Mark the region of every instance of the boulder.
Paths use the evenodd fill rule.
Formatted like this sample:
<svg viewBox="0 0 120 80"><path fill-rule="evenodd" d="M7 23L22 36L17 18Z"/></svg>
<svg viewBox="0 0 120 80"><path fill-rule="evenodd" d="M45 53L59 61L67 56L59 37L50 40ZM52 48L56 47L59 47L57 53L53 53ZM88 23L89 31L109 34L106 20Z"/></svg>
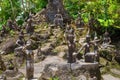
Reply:
<svg viewBox="0 0 120 80"><path fill-rule="evenodd" d="M21 72L12 70L7 70L2 74L5 75L6 79L7 80L18 80L23 77L23 74Z"/></svg>
<svg viewBox="0 0 120 80"><path fill-rule="evenodd" d="M42 54L46 55L50 55L50 54L53 49L53 47L51 46L46 46L42 48L41 49Z"/></svg>
<svg viewBox="0 0 120 80"><path fill-rule="evenodd" d="M1 50L1 54L6 54L14 52L14 50L16 46L15 42L16 44L16 41L12 39L11 40L7 40L5 43L5 45L4 43Z"/></svg>
<svg viewBox="0 0 120 80"><path fill-rule="evenodd" d="M120 50L118 50L115 56L115 60L120 64Z"/></svg>
<svg viewBox="0 0 120 80"><path fill-rule="evenodd" d="M40 76L39 80L50 80L48 79L56 77L60 79L58 80L74 80L72 79L77 80L82 80L80 79L84 80L88 80L88 78L97 78L97 80L100 80L100 75L101 77L98 63L87 63L83 62L73 63L71 64L63 62L58 62L60 63L56 63L46 64L41 76Z"/></svg>

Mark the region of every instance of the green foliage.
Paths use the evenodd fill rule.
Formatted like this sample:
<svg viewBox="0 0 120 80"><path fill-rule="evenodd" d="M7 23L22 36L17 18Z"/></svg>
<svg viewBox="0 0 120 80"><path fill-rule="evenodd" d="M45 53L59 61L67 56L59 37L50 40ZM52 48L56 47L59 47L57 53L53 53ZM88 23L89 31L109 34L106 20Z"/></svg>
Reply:
<svg viewBox="0 0 120 80"><path fill-rule="evenodd" d="M15 33L12 29L10 32L11 37L12 35L13 37Z"/></svg>
<svg viewBox="0 0 120 80"><path fill-rule="evenodd" d="M75 19L76 19L78 15L78 11L80 12L85 23L88 23L90 16L90 14L93 14L96 20L97 19L100 23L100 25L102 29L103 32L106 28L112 32L114 32L111 34L114 34L116 29L120 29L120 1L118 0L63 0L64 4L66 10L69 11L70 16L71 16ZM30 12L35 13L36 13L41 10L41 9L46 7L46 5L48 2L48 0L0 0L0 30L2 25L6 24L6 23L10 16L13 20L15 19L18 23L19 25L23 25L22 24L28 17Z"/></svg>
<svg viewBox="0 0 120 80"><path fill-rule="evenodd" d="M52 77L54 78L50 78L50 80L59 80L59 78L57 77Z"/></svg>
<svg viewBox="0 0 120 80"><path fill-rule="evenodd" d="M76 19L78 12L77 14L78 10L80 12L85 23L86 23L87 25L90 18L90 14L92 14L93 15L95 19L99 21L100 25L99 26L101 27L95 27L100 29L97 30L101 31L98 33L105 33L103 32L107 29L110 32L112 36L120 34L119 31L120 33L120 2L117 0L64 0L64 4L66 9L68 10L70 15L75 19Z"/></svg>
<svg viewBox="0 0 120 80"><path fill-rule="evenodd" d="M0 25L6 24L5 23L9 18L10 17L13 19L11 20L15 20L15 18L19 25L21 25L23 23L28 16L30 12L36 13L46 6L47 2L47 0L0 0L0 23L1 21Z"/></svg>

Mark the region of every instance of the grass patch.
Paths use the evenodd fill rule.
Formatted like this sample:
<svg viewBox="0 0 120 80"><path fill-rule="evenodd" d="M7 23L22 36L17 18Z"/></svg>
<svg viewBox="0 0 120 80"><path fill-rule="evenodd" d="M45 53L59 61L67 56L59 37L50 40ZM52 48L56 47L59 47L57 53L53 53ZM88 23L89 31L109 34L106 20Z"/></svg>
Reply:
<svg viewBox="0 0 120 80"><path fill-rule="evenodd" d="M14 53L9 53L11 54L3 55L2 57L4 61L8 61L8 60L16 58L14 57Z"/></svg>

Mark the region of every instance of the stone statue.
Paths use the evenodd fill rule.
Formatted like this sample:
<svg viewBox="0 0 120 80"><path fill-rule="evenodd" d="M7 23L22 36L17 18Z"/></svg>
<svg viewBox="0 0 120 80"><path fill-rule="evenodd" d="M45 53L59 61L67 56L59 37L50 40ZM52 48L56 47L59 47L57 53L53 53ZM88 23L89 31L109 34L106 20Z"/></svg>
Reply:
<svg viewBox="0 0 120 80"><path fill-rule="evenodd" d="M16 59L17 66L20 67L23 63L25 58L25 54L23 50L22 50L25 44L24 34L22 30L19 35L18 40L17 39L16 43L18 47L17 48L16 47L14 51Z"/></svg>
<svg viewBox="0 0 120 80"><path fill-rule="evenodd" d="M26 54L26 78L29 80L33 79L34 75L34 54L31 48L32 44L32 42L30 38L26 43L25 47L24 47Z"/></svg>
<svg viewBox="0 0 120 80"><path fill-rule="evenodd" d="M57 27L58 26L62 28L63 28L63 18L61 14L60 15L60 10L58 8L58 11L56 15L55 16L54 21L54 25Z"/></svg>
<svg viewBox="0 0 120 80"><path fill-rule="evenodd" d="M81 19L81 15L78 11L78 17L76 21L75 22L77 28L82 28L84 26L84 22L82 18Z"/></svg>
<svg viewBox="0 0 120 80"><path fill-rule="evenodd" d="M90 48L92 44L90 41L90 35L87 35L86 38L86 43L84 43L80 50L77 52L80 52L83 48L84 50L84 56L88 53L90 52Z"/></svg>
<svg viewBox="0 0 120 80"><path fill-rule="evenodd" d="M68 41L67 37L71 29L71 26L67 24L66 29L64 35L66 41Z"/></svg>
<svg viewBox="0 0 120 80"><path fill-rule="evenodd" d="M93 45L94 47L94 45L90 40L90 35L87 35L86 37L86 41L78 52L78 53L82 51L81 50L85 49L84 50L84 54L83 57L85 58L85 62L94 62L96 58L95 55L94 50L92 53L91 49ZM75 54L74 53L74 55L75 55Z"/></svg>
<svg viewBox="0 0 120 80"><path fill-rule="evenodd" d="M19 28L17 23L16 20L14 20L13 25L14 30L19 31Z"/></svg>
<svg viewBox="0 0 120 80"><path fill-rule="evenodd" d="M7 22L7 25L11 31L12 30L14 29L13 26L13 22L10 17Z"/></svg>
<svg viewBox="0 0 120 80"><path fill-rule="evenodd" d="M55 15L58 14L58 8L59 10L59 14L61 14L63 18L63 21L64 19L67 23L68 19L70 19L69 15L68 14L64 8L63 4L63 0L48 0L48 3L46 7L46 17L48 22L49 20L49 23L53 23L54 21Z"/></svg>
<svg viewBox="0 0 120 80"><path fill-rule="evenodd" d="M111 40L110 36L109 38L109 33L106 31L103 36L103 39L102 48L106 48L110 46Z"/></svg>
<svg viewBox="0 0 120 80"><path fill-rule="evenodd" d="M27 24L25 28L27 33L28 34L32 35L34 31L34 26L32 18L32 15L30 15L28 21L27 19Z"/></svg>
<svg viewBox="0 0 120 80"><path fill-rule="evenodd" d="M98 61L99 63L99 52L98 41L99 43L100 39L99 40L96 34L93 41L92 41L94 45L94 51L97 63Z"/></svg>
<svg viewBox="0 0 120 80"><path fill-rule="evenodd" d="M24 34L22 30L19 34L18 41L17 39L16 44L20 47L25 45L25 43Z"/></svg>
<svg viewBox="0 0 120 80"><path fill-rule="evenodd" d="M7 80L5 75L3 73L0 77L0 80Z"/></svg>
<svg viewBox="0 0 120 80"><path fill-rule="evenodd" d="M6 26L4 25L3 24L0 36L3 37L7 32Z"/></svg>
<svg viewBox="0 0 120 80"><path fill-rule="evenodd" d="M68 42L68 63L73 63L77 61L73 58L73 53L75 52L76 46L74 41L75 35L74 34L74 30L72 28L67 36Z"/></svg>

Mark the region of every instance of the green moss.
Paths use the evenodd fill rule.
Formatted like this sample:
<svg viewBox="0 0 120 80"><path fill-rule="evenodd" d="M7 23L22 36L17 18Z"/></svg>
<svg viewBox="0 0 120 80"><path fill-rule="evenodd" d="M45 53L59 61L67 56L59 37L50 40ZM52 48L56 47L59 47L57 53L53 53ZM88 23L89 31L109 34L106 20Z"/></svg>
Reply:
<svg viewBox="0 0 120 80"><path fill-rule="evenodd" d="M54 78L50 78L49 80L60 80L59 77L52 77Z"/></svg>
<svg viewBox="0 0 120 80"><path fill-rule="evenodd" d="M4 61L8 61L8 60L16 58L14 57L14 53L12 53L2 56Z"/></svg>
<svg viewBox="0 0 120 80"><path fill-rule="evenodd" d="M1 75L3 71L0 70L0 73Z"/></svg>

